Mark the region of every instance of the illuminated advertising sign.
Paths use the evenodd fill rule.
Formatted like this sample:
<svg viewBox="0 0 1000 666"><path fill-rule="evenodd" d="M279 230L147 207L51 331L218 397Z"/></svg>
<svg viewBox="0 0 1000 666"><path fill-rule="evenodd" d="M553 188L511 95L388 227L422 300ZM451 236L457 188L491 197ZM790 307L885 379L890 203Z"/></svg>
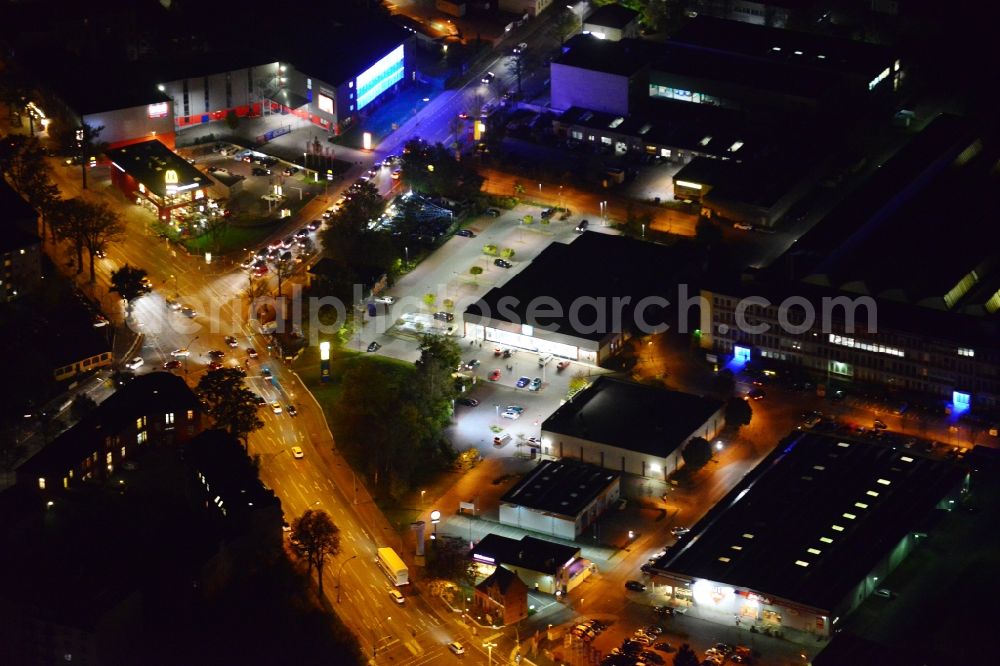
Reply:
<svg viewBox="0 0 1000 666"><path fill-rule="evenodd" d="M318 106L319 110L332 115L334 112L334 101L332 97L322 92L318 96Z"/></svg>
<svg viewBox="0 0 1000 666"><path fill-rule="evenodd" d="M148 117L152 119L166 117L168 113L168 102L161 102L148 105Z"/></svg>
<svg viewBox="0 0 1000 666"><path fill-rule="evenodd" d="M359 111L391 87L402 80L404 76L404 47L401 45L379 60L366 71L358 76L356 80L357 100L357 107Z"/></svg>

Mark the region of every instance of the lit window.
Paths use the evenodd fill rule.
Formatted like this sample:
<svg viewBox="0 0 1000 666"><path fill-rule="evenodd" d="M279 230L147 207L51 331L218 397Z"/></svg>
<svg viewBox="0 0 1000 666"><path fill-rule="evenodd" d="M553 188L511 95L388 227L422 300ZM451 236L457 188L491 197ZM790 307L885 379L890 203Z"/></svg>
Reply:
<svg viewBox="0 0 1000 666"><path fill-rule="evenodd" d="M809 563L805 561L801 560L796 560L795 564L801 567L808 567Z"/></svg>
<svg viewBox="0 0 1000 666"><path fill-rule="evenodd" d="M106 463L110 465L113 461L113 455L110 451L106 453Z"/></svg>
<svg viewBox="0 0 1000 666"><path fill-rule="evenodd" d="M330 115L334 113L334 102L333 98L320 92L318 96L318 104L319 110Z"/></svg>
<svg viewBox="0 0 1000 666"><path fill-rule="evenodd" d="M137 434L137 442L138 444L142 444L146 442L147 440L147 433L146 431L142 431Z"/></svg>
<svg viewBox="0 0 1000 666"><path fill-rule="evenodd" d="M835 531L840 532L844 531L844 527L834 524L831 528Z"/></svg>
<svg viewBox="0 0 1000 666"><path fill-rule="evenodd" d="M833 539L824 536L819 539L820 541L824 543L831 544L833 543Z"/></svg>
<svg viewBox="0 0 1000 666"><path fill-rule="evenodd" d="M39 477L38 482L38 488L42 490L44 490L46 486L46 482L44 477Z"/></svg>
<svg viewBox="0 0 1000 666"><path fill-rule="evenodd" d="M878 484L884 485L886 486L891 485L891 482L888 480L880 478L877 481Z"/></svg>
<svg viewBox="0 0 1000 666"><path fill-rule="evenodd" d="M968 357L974 357L975 355L974 350L967 348L959 348L957 351L958 355Z"/></svg>
<svg viewBox="0 0 1000 666"><path fill-rule="evenodd" d="M867 509L869 505L862 502L855 502L854 506L861 509Z"/></svg>
<svg viewBox="0 0 1000 666"><path fill-rule="evenodd" d="M174 422L174 413L166 413L165 416L165 423L168 424L173 424Z"/></svg>
<svg viewBox="0 0 1000 666"><path fill-rule="evenodd" d="M848 443L844 442L838 442L838 447L844 448L848 448L850 446Z"/></svg>
<svg viewBox="0 0 1000 666"><path fill-rule="evenodd" d="M822 552L818 549L814 548L810 548L806 551L810 554L816 555L820 555L821 553Z"/></svg>
<svg viewBox="0 0 1000 666"><path fill-rule="evenodd" d="M914 459L908 456L902 456L901 459L904 462L910 463L914 461Z"/></svg>
<svg viewBox="0 0 1000 666"><path fill-rule="evenodd" d="M142 418L140 417L136 419L136 428L137 430L142 428L143 425Z"/></svg>
<svg viewBox="0 0 1000 666"><path fill-rule="evenodd" d="M725 563L729 563L731 558L724 556L718 558L718 561Z"/></svg>
<svg viewBox="0 0 1000 666"><path fill-rule="evenodd" d="M187 410L187 420L193 420L194 416L194 411L192 410Z"/></svg>
<svg viewBox="0 0 1000 666"><path fill-rule="evenodd" d="M879 493L878 492L873 490L870 490L866 492L867 495L873 497L878 497Z"/></svg>
<svg viewBox="0 0 1000 666"><path fill-rule="evenodd" d="M855 514L845 512L841 516L849 520L853 520L857 518Z"/></svg>
<svg viewBox="0 0 1000 666"><path fill-rule="evenodd" d="M755 536L751 533L745 533L741 536L744 538L749 539L753 539L754 537Z"/></svg>
<svg viewBox="0 0 1000 666"><path fill-rule="evenodd" d="M731 549L735 551L740 551L742 550L742 546L737 545L733 545L732 547L731 545Z"/></svg>

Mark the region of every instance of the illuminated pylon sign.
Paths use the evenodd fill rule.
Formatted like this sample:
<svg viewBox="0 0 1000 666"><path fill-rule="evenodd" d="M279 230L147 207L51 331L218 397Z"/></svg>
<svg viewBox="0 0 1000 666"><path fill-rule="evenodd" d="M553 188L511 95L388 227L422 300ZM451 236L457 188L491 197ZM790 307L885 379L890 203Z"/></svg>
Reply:
<svg viewBox="0 0 1000 666"><path fill-rule="evenodd" d="M166 187L166 191L168 195L176 193L178 182L178 176L176 170L167 170L164 175L164 179Z"/></svg>
<svg viewBox="0 0 1000 666"><path fill-rule="evenodd" d="M332 169L328 169L326 175L326 177L328 181L332 181L333 179L333 174Z"/></svg>

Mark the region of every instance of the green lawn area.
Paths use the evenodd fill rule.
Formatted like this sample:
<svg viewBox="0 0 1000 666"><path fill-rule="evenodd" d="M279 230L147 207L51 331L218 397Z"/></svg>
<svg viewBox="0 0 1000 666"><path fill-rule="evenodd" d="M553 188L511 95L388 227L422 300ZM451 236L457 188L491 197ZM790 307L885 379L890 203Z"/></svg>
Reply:
<svg viewBox="0 0 1000 666"><path fill-rule="evenodd" d="M234 252L240 253L245 248L255 247L274 230L281 221L275 220L264 224L243 226L228 225L221 234L218 243L218 247L213 249L208 235L186 239L182 241L186 248L194 254L201 254L211 249L218 254L222 255Z"/></svg>
<svg viewBox="0 0 1000 666"><path fill-rule="evenodd" d="M320 378L320 363L318 347L310 346L303 351L293 365L293 369L297 372L329 417L331 408L339 396L342 386L340 379L348 369L358 364L378 364L397 369L402 374L409 374L414 366L408 363L378 355L366 354L334 347L331 348L330 370L330 382L322 382Z"/></svg>

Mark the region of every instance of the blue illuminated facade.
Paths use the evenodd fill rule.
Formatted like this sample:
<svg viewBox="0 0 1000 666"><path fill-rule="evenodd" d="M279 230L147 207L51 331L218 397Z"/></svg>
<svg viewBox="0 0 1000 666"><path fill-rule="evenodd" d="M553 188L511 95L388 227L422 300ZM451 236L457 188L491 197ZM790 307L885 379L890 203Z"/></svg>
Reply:
<svg viewBox="0 0 1000 666"><path fill-rule="evenodd" d="M355 85L357 96L357 107L358 112L384 92L403 79L405 70L404 59L404 46L400 45L357 77Z"/></svg>

